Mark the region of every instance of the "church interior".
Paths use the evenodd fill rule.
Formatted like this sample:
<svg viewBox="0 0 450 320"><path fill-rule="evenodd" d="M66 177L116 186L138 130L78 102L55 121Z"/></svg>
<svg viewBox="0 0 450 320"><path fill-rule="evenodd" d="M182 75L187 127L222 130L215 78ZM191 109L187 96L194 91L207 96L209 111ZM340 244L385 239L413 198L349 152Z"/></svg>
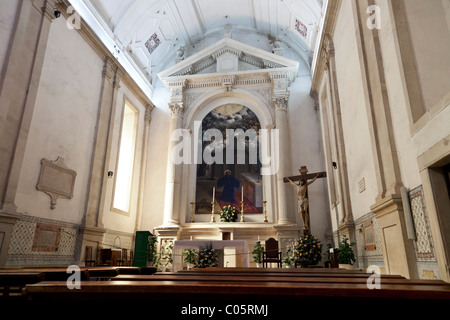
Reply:
<svg viewBox="0 0 450 320"><path fill-rule="evenodd" d="M450 300L450 54L450 0L75 0L0 0L0 297L16 296L28 299L91 299L99 292L108 292L111 299L145 299L156 296L183 299L183 293L200 299L238 293L244 300L251 296L300 300L313 297L436 299ZM376 274L382 287L371 291L369 278ZM73 288L68 281L68 268L74 268Z"/></svg>

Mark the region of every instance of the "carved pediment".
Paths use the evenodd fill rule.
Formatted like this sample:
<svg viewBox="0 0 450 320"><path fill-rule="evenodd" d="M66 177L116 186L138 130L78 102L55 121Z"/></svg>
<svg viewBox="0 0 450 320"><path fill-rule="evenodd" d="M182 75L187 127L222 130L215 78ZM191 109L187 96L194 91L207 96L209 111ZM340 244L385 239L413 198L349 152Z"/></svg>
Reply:
<svg viewBox="0 0 450 320"><path fill-rule="evenodd" d="M174 82L178 82L182 81L186 87L194 87L229 86L237 84L244 84L269 82L275 78L285 77L290 83L297 77L298 62L248 45L229 38L225 38L193 55L158 74L158 75L167 88L172 87Z"/></svg>

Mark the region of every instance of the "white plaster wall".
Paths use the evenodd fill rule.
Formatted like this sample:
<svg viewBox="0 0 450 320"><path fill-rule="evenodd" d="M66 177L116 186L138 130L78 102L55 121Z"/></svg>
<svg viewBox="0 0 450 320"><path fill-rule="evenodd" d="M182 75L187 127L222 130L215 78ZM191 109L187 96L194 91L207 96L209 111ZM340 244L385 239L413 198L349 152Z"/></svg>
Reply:
<svg viewBox="0 0 450 320"><path fill-rule="evenodd" d="M426 110L433 108L443 95L450 92L450 81L448 76L450 73L450 42L449 25L450 21L447 21L442 0L407 0L405 6L410 32L412 45L414 49L414 54L419 75L420 83ZM436 75L442 75L443 77L436 77Z"/></svg>
<svg viewBox="0 0 450 320"><path fill-rule="evenodd" d="M412 189L422 184L417 161L417 157L437 143L450 133L450 91L443 91L432 98L436 101L435 106L439 111L422 127L418 131L412 130L412 125L409 120L408 113L409 103L407 99L407 89L404 80L400 54L398 48L395 37L396 37L392 22L392 18L389 14L389 9L386 0L383 0L378 2L381 7L383 25L379 33L386 79L387 89L392 115L392 121L402 177L402 181L405 187ZM427 85L432 86L442 86L443 83L448 85L450 82L446 68L433 72L433 78L428 81ZM441 42L441 35L434 35L428 34L426 37L428 42L437 44ZM412 11L418 5L417 1L407 2L408 6L413 6L407 10ZM450 33L447 28L447 38L450 39ZM430 49L428 54L432 54L436 51ZM429 17L431 13L427 13L425 16ZM425 71L428 73L431 69ZM429 116L425 113L425 117Z"/></svg>
<svg viewBox="0 0 450 320"><path fill-rule="evenodd" d="M10 46L9 45L11 39L18 8L20 0L3 0L0 5L0 68L1 74L3 74L5 65L5 60L7 55L7 51Z"/></svg>
<svg viewBox="0 0 450 320"><path fill-rule="evenodd" d="M169 95L168 91L164 87L160 86L156 88L152 101L156 107L152 112L152 118L148 143L147 167L146 174L146 178L144 196L144 206L141 229L151 231L156 227L163 224L164 203L166 184L166 177L169 141L170 134L169 130L170 124L170 111L168 107Z"/></svg>
<svg viewBox="0 0 450 320"><path fill-rule="evenodd" d="M52 23L38 92L19 182L16 200L18 212L39 217L79 224L83 218L85 211L94 142L103 64L102 60L76 31L72 31L67 28L65 19L61 17ZM74 192L74 196L71 200L65 199L58 199L56 209L50 210L50 197L42 192L36 190L40 169L40 162L42 158L56 161L57 157L63 157L67 166L77 172Z"/></svg>
<svg viewBox="0 0 450 320"><path fill-rule="evenodd" d="M291 153L291 167L286 170L292 175L298 175L301 166L307 166L309 173L320 172L325 171L323 159L323 154L320 142L319 125L319 119L315 107L314 99L309 94L311 87L311 76L302 76L297 78L290 88L290 94L288 114L291 143L290 145ZM320 238L324 244L324 240L322 237L331 226L327 195L324 187L327 182L322 178L317 180L308 187L308 193L310 204L311 230L314 235ZM301 223L301 217L298 211L297 194L295 188L289 184L286 184L288 206L288 210L294 213L298 224Z"/></svg>
<svg viewBox="0 0 450 320"><path fill-rule="evenodd" d="M346 153L348 176L353 217L355 220L362 216L370 211L370 207L375 201L377 194L377 186L372 151L370 145L370 138L366 105L366 101L362 67L360 59L360 54L356 40L357 36L351 1L342 1L338 15L333 39L335 50L336 71L342 117L342 122ZM366 190L360 193L358 182L364 177Z"/></svg>

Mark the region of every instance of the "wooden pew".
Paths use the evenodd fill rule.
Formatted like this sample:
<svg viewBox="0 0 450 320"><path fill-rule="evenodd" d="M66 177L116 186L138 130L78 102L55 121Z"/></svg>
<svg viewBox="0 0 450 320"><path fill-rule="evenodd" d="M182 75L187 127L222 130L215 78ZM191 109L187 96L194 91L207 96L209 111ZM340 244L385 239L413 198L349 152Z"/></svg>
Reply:
<svg viewBox="0 0 450 320"><path fill-rule="evenodd" d="M17 296L21 294L21 290L28 284L32 284L40 282L45 279L45 274L38 272L14 272L0 272L0 298L9 298L11 294Z"/></svg>
<svg viewBox="0 0 450 320"><path fill-rule="evenodd" d="M43 281L33 284L27 284L23 292L27 299L31 301L49 301L53 299L63 301L81 300L86 301L108 301L112 300L129 301L138 301L147 300L157 306L159 302L170 301L223 301L230 299L247 303L254 302L281 301L365 301L375 302L384 301L450 301L450 284L437 280L411 280L396 276L382 275L380 279L380 289L370 289L367 285L367 279L372 275L364 272L348 272L344 270L331 270L323 271L303 269L267 269L263 270L248 268L212 268L168 273L140 274L118 274L107 281L81 281L81 289L69 290L65 281Z"/></svg>
<svg viewBox="0 0 450 320"><path fill-rule="evenodd" d="M27 267L25 268L20 268L0 269L0 273L42 273L44 276L44 280L49 281L66 281L70 275L67 271L67 268L61 267ZM89 273L87 268L80 268L80 272L81 280L85 281L89 279Z"/></svg>
<svg viewBox="0 0 450 320"><path fill-rule="evenodd" d="M213 281L203 280L187 280L169 281L165 280L145 281L117 281L95 282L88 281L82 282L80 290L69 290L65 282L42 282L35 284L27 285L24 291L27 297L32 301L64 300L68 301L79 300L102 301L121 300L146 300L150 303L179 300L184 301L225 301L231 297L236 300L248 303L252 301L286 301L290 300L301 301L321 300L320 302L342 300L350 301L370 299L371 303L383 300L414 300L418 301L433 300L450 301L450 286L438 285L396 284L381 283L381 288L371 290L367 288L366 284L358 283L288 282L256 281L230 281L217 279Z"/></svg>
<svg viewBox="0 0 450 320"><path fill-rule="evenodd" d="M341 278L345 277L350 278L366 278L371 275L367 273L331 273L327 274L325 273L303 272L299 273L293 272L280 272L270 271L265 273L234 272L230 273L236 276L246 276L254 274L259 274L276 276L283 277L314 277L323 275L328 277ZM201 275L214 275L219 276L227 274L222 271L207 271L209 272L198 271L194 269L190 271L181 271L177 272L180 276L185 275L192 275L196 274ZM382 278L406 279L402 276L398 275L381 275Z"/></svg>
<svg viewBox="0 0 450 320"><path fill-rule="evenodd" d="M335 277L320 276L314 277L281 277L274 275L243 275L239 276L227 274L221 276L213 275L182 275L174 274L159 273L152 275L120 275L111 279L113 281L212 281L249 282L275 282L279 283L283 282L300 283L346 283L353 284L357 283L362 284L366 284L370 276L368 273L366 277L343 277L339 278ZM421 285L432 286L449 286L449 284L440 280L424 280L420 279L416 280L410 280L402 278L391 278L381 277L380 282L387 284Z"/></svg>

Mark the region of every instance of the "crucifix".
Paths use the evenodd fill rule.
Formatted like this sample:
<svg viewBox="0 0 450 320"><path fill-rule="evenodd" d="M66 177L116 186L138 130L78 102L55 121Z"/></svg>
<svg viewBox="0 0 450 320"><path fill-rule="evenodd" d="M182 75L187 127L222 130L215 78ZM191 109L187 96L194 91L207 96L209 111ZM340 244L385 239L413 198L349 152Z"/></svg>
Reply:
<svg viewBox="0 0 450 320"><path fill-rule="evenodd" d="M304 227L304 234L309 234L310 232L309 205L307 186L311 184L318 178L322 178L326 177L326 172L321 172L308 174L307 166L303 166L299 169L300 175L290 177L286 177L282 180L286 183L288 182L297 188L298 200L298 209L301 214L302 219ZM299 181L298 185L293 181Z"/></svg>

